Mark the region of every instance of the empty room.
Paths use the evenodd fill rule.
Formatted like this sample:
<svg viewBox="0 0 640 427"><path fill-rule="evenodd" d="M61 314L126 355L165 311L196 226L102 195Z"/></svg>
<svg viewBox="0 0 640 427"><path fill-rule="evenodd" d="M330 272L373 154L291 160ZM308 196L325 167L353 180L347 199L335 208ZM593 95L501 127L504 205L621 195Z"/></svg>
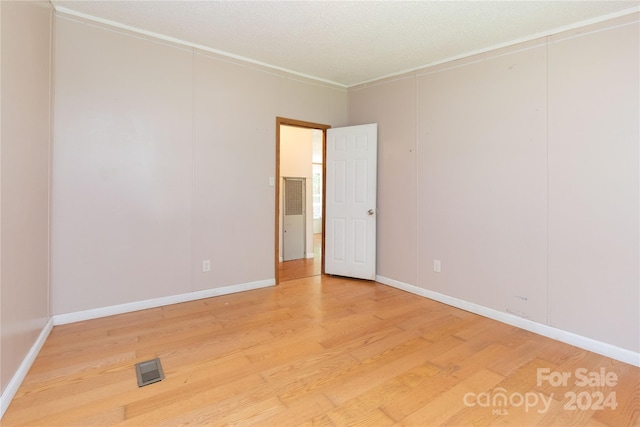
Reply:
<svg viewBox="0 0 640 427"><path fill-rule="evenodd" d="M334 425L407 426L640 426L640 1L124 1L2 0L0 4L0 424L10 426Z"/></svg>

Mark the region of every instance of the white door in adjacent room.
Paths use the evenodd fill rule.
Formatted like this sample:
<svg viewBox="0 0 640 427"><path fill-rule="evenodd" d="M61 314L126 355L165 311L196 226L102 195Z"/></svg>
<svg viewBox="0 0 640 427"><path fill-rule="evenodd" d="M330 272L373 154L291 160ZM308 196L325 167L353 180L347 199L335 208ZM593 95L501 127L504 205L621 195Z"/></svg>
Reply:
<svg viewBox="0 0 640 427"><path fill-rule="evenodd" d="M305 258L306 254L306 238L305 240L306 228L305 220L306 214L306 200L305 196L306 178L298 178L284 177L283 212L283 261L286 261Z"/></svg>

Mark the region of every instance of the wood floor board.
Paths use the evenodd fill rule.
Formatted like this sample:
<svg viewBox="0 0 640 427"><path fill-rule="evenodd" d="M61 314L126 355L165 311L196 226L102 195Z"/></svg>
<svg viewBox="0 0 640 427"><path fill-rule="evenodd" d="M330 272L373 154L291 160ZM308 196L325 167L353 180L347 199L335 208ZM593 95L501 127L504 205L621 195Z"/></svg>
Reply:
<svg viewBox="0 0 640 427"><path fill-rule="evenodd" d="M560 425L564 426L583 425L588 425L593 413L589 410L567 410L564 406L564 402L561 401L554 398L553 403L549 411L544 414L539 422L539 425L550 426L556 426Z"/></svg>
<svg viewBox="0 0 640 427"><path fill-rule="evenodd" d="M185 384L173 387L167 386L165 391L158 395L139 400L131 399L130 403L123 402L125 406L125 420L118 425L136 426L167 425L176 425L175 420L190 414L196 420L200 412L205 413L207 418L221 417L225 414L240 409L244 406L251 403L252 399L247 390L260 389L265 383L258 374L250 374L241 376L233 380L222 382L217 382L208 378L200 379L189 385Z"/></svg>
<svg viewBox="0 0 640 427"><path fill-rule="evenodd" d="M277 323L268 326L268 331L275 337L297 336L297 334L305 334L311 331L319 334L318 330L323 329L321 326L322 321L310 315L308 309L303 312L292 312L292 317Z"/></svg>
<svg viewBox="0 0 640 427"><path fill-rule="evenodd" d="M454 336L472 325L474 321L473 319L461 318L452 314L448 314L448 315L441 317L421 326L419 329L421 331L424 338L431 341L437 341L437 340L450 335L454 335Z"/></svg>
<svg viewBox="0 0 640 427"><path fill-rule="evenodd" d="M402 377L414 371L415 367L403 374L381 381L361 392L353 392L346 390L347 386L328 390L325 393L337 409L346 408L350 411L354 408L359 411L370 411L379 408L387 402L398 396L408 392L410 390L410 386L406 384Z"/></svg>
<svg viewBox="0 0 640 427"><path fill-rule="evenodd" d="M500 369L496 369L493 364L486 365L488 369L505 377L505 379L497 386L508 390L532 390L536 392L542 392L535 387L535 381L539 369L552 368L546 361L536 358L532 356L533 358L528 362L513 370L508 370L508 374L503 373ZM548 392L544 393L548 395Z"/></svg>
<svg viewBox="0 0 640 427"><path fill-rule="evenodd" d="M372 306L369 312L373 314L378 318L386 321L395 323L412 318L415 316L424 315L427 311L419 301L408 299L410 300L400 299L386 298L384 299L375 301L375 305Z"/></svg>
<svg viewBox="0 0 640 427"><path fill-rule="evenodd" d="M567 363L573 363L572 360L579 360L582 356L583 358L586 351L567 344L558 342L553 340L546 339L540 336L534 335L531 339L539 344L536 352L539 358L543 359L556 366Z"/></svg>
<svg viewBox="0 0 640 427"><path fill-rule="evenodd" d="M113 354L124 354L133 355L139 346L139 341L137 336L132 336L128 337L113 339L106 337L98 341L94 340L88 342L83 345L82 342L75 343L66 348L59 346L56 352L50 351L44 354L40 354L37 362L32 367L32 372L39 382L44 377L50 376L52 372L57 370L68 371L69 366L80 366L84 363L91 365L95 364L95 361L106 357L107 359L111 358Z"/></svg>
<svg viewBox="0 0 640 427"><path fill-rule="evenodd" d="M327 349L339 347L341 351L348 351L351 349L356 349L366 345L373 345L379 341L387 339L393 339L393 337L404 331L394 326L387 326L373 322L377 327L366 328L368 327L363 327L343 333L335 334L327 334L318 342ZM413 335L416 336L415 332Z"/></svg>
<svg viewBox="0 0 640 427"><path fill-rule="evenodd" d="M158 355L161 361L165 375L171 378L176 378L176 384L180 386L187 385L185 390L190 390L191 384L197 381L209 382L209 384L219 384L231 381L238 377L238 372L242 372L246 375L257 373L257 370L248 358L241 352L229 354L223 356L211 355L206 357L189 355L189 352L177 352L170 355L166 355L162 354Z"/></svg>
<svg viewBox="0 0 640 427"><path fill-rule="evenodd" d="M438 310L434 311L423 307L422 309L407 313L407 315L394 318L386 319L404 330L413 330L418 331L422 334L424 333L422 329L426 325L432 322L441 320L446 315L446 311L442 310Z"/></svg>
<svg viewBox="0 0 640 427"><path fill-rule="evenodd" d="M155 346L157 342L161 340L167 342L183 340L193 337L197 338L203 335L209 335L224 332L224 327L218 322L214 321L210 318L207 320L198 318L193 321L175 322L166 324L164 328L154 328L149 330L143 329L139 329L136 337L139 344L139 348L143 348L148 344ZM139 330L144 330L145 332L141 334Z"/></svg>
<svg viewBox="0 0 640 427"><path fill-rule="evenodd" d="M640 414L640 372L639 368L377 283L329 276L315 276L284 281L271 287L54 327L2 420L2 426L108 426L247 425L272 427L310 425L390 425L423 426L519 425L638 426ZM525 410L521 405L495 406L468 405L466 394L495 393L502 390L511 395L533 393L552 397L547 411ZM537 384L539 371L575 373L576 369L617 374L616 385L580 386L573 380L564 385ZM566 393L616 393L616 409L568 411ZM164 380L139 389L135 376L134 363L159 356L166 375Z"/></svg>
<svg viewBox="0 0 640 427"><path fill-rule="evenodd" d="M242 352L253 365L260 363L267 367L275 365L280 365L290 360L295 360L303 357L307 355L316 354L324 351L325 347L317 341L318 332L310 332L308 333L296 334L296 336L281 336L253 347ZM303 345L299 345L301 340L308 341Z"/></svg>
<svg viewBox="0 0 640 427"><path fill-rule="evenodd" d="M536 344L526 341L518 347L508 347L504 353L499 355L491 362L487 366L487 368L506 377L512 376L524 366L528 365L531 361L535 359L536 352L535 354Z"/></svg>
<svg viewBox="0 0 640 427"><path fill-rule="evenodd" d="M557 400L552 399L547 410L543 412L538 412L543 410L542 407L528 410L522 410L522 406L517 407L510 405L504 409L504 415L494 415L492 420L487 424L490 426L501 426L510 427L522 425L529 426L545 426L554 427L558 425L554 423L553 418L548 414L557 414L563 411L562 405ZM591 425L590 420L581 425ZM561 426L570 425L566 420L567 424L560 424Z"/></svg>
<svg viewBox="0 0 640 427"><path fill-rule="evenodd" d="M284 412L287 408L277 397L270 397L250 404L237 411L229 411L229 414L220 418L214 420L215 424L222 425L247 425L258 424L278 413ZM183 422L189 422L191 421L189 417L183 417L179 420Z"/></svg>
<svg viewBox="0 0 640 427"><path fill-rule="evenodd" d="M184 317L185 315L192 318L201 316L208 317L214 312L215 308L211 303L211 299L200 299L202 300L188 301L188 302L172 304L160 307L161 313L163 319L179 319Z"/></svg>
<svg viewBox="0 0 640 427"><path fill-rule="evenodd" d="M422 350L426 342L416 338L413 343L409 342L402 348L390 350L385 356L363 361L358 369L340 379L340 383L327 388L324 392L337 407L348 401L362 397L370 400L370 390L382 387L388 391L389 387L384 385L401 377L407 372L411 372L414 368L424 366L426 357ZM379 407L385 400L378 400ZM435 374L437 369L432 366Z"/></svg>
<svg viewBox="0 0 640 427"><path fill-rule="evenodd" d="M204 330L200 329L198 333L190 334L184 338L168 339L161 338L154 343L147 341L140 345L139 351L152 350L159 354L164 353L171 354L175 352L195 351L214 352L218 356L244 348L247 348L270 339L273 337L268 331L257 329L238 330L232 331L224 329L219 331L206 329Z"/></svg>
<svg viewBox="0 0 640 427"><path fill-rule="evenodd" d="M606 364L609 359L604 356L584 350L576 349L574 356L562 363L554 366L551 371L567 374L567 378L563 384L557 385L545 380L541 386L534 387L538 391L549 394L553 392L557 395L563 395L574 388L577 380L576 375L576 370L588 366L595 366L607 368L602 364Z"/></svg>
<svg viewBox="0 0 640 427"><path fill-rule="evenodd" d="M260 426L300 426L315 418L323 415L335 407L323 393L317 393L308 395L303 399L292 402L286 405L286 410L280 412L262 420L258 423L251 423L251 425Z"/></svg>
<svg viewBox="0 0 640 427"><path fill-rule="evenodd" d="M322 391L324 385L332 383L339 383L342 375L354 369L358 366L358 361L352 356L348 354L335 353L333 357L322 360L322 362L298 371L294 371L295 375L280 376L276 382L279 398L286 404L290 404L290 402L303 398L308 394L313 394ZM273 376L269 376L269 380L270 386L273 387Z"/></svg>
<svg viewBox="0 0 640 427"><path fill-rule="evenodd" d="M44 357L50 354L58 354L61 350L66 351L72 351L76 349L82 349L86 346L96 345L97 346L103 345L108 338L108 330L94 330L96 333L89 335L82 335L56 334L56 329L62 326L54 326L47 340L38 354Z"/></svg>
<svg viewBox="0 0 640 427"><path fill-rule="evenodd" d="M479 393L491 389L503 379L503 377L488 370L480 369L467 379L460 382L451 388L439 394L432 400L415 411L409 414L401 420L402 425L442 425L450 418L456 415L459 411L463 410L467 407L461 404L461 397L470 392Z"/></svg>
<svg viewBox="0 0 640 427"><path fill-rule="evenodd" d="M194 425L248 425L253 424L271 416L286 410L286 406L276 397L265 397L246 394L240 399L224 399L215 403L194 407L190 410L186 410L176 416L165 419L152 425L172 427L173 426ZM135 425L127 422L121 425Z"/></svg>
<svg viewBox="0 0 640 427"><path fill-rule="evenodd" d="M107 372L124 363L130 365L137 363L136 356L134 351L123 351L125 352L110 353L97 357L83 359L79 361L77 359L70 359L70 363L65 365L57 363L55 367L49 370L39 366L37 370L32 375L31 370L23 383L23 387L26 387L33 392L49 387L53 384L63 384L67 382L73 377L73 381L81 381L88 372Z"/></svg>
<svg viewBox="0 0 640 427"><path fill-rule="evenodd" d="M424 349L431 344L419 337L410 338L405 332L400 332L385 339L356 348L350 352L361 362L356 368L339 379L345 387L333 387L325 393L335 401L353 397L359 394L358 390L366 390L424 362L428 356ZM370 351L363 352L363 348Z"/></svg>
<svg viewBox="0 0 640 427"><path fill-rule="evenodd" d="M640 374L637 368L627 364L622 364L616 363L609 359L607 359L601 364L600 369L604 368L608 372L615 372L618 378L615 386L596 387L597 391L602 391L606 397L610 393L615 393L618 399L618 406L614 411L609 408L597 411L592 418L602 423L610 423L613 425L634 425L640 422Z"/></svg>
<svg viewBox="0 0 640 427"><path fill-rule="evenodd" d="M395 421L389 417L382 411L377 408L369 411L364 411L357 407L350 406L342 408L338 408L327 413L327 417L330 419L334 426L356 425L365 426L377 426L382 427L395 425ZM349 421L354 419L358 419L357 424Z"/></svg>
<svg viewBox="0 0 640 427"><path fill-rule="evenodd" d="M379 357L382 357L389 353L402 349L409 345L413 346L417 346L424 350L429 345L428 341L421 337L414 331L407 331L399 330L394 334L390 334L378 340L367 340L359 346L353 346L348 352L362 363L373 360Z"/></svg>
<svg viewBox="0 0 640 427"><path fill-rule="evenodd" d="M488 334L493 334L497 337L507 334L511 334L518 329L514 327L506 324L496 325L492 320L478 315L475 319L474 317L471 322L464 323L465 326L454 333L453 334L458 337L465 340L471 340ZM511 341L512 337L509 337L509 341Z"/></svg>
<svg viewBox="0 0 640 427"><path fill-rule="evenodd" d="M131 389L130 384L121 381L115 382L111 382L103 386L94 386L89 390L82 388L75 392L70 388L58 390L56 394L45 399L33 400L24 406L16 407L15 417L12 422L16 425L34 426L39 425L45 426L58 425L84 425L79 421L103 411L111 413L124 413L124 405L119 404L119 400L112 398ZM5 421L3 418L3 426Z"/></svg>
<svg viewBox="0 0 640 427"><path fill-rule="evenodd" d="M131 324L124 327L115 328L108 330L108 336L113 337L148 337L155 340L158 335L167 336L171 334L182 334L191 330L199 330L204 328L218 330L223 328L222 323L214 318L210 312L197 312L192 316L184 315L176 317L165 318L143 324ZM141 329L145 334L140 334Z"/></svg>
<svg viewBox="0 0 640 427"><path fill-rule="evenodd" d="M464 408L440 424L442 427L449 426L455 427L458 426L488 426L498 418L505 416L503 415L498 415L488 411L484 407L476 406ZM517 422L516 424L512 424L512 426L518 426Z"/></svg>
<svg viewBox="0 0 640 427"><path fill-rule="evenodd" d="M55 336L59 335L71 340L81 338L91 337L95 335L101 335L112 329L122 326L126 326L132 323L139 323L150 322L162 319L162 308L157 307L149 309L98 318L61 325L56 326L51 332L51 336Z"/></svg>
<svg viewBox="0 0 640 427"><path fill-rule="evenodd" d="M460 383L460 380L452 376L447 372L435 368L439 370L438 374L415 378L410 385L410 389L393 397L381 405L381 409L400 424L406 417L433 401L440 395ZM424 423L421 425L430 425Z"/></svg>
<svg viewBox="0 0 640 427"><path fill-rule="evenodd" d="M377 336L376 331L385 331L390 328L397 332L401 331L393 325L388 326L383 322L369 315L356 317L352 323L348 318L340 320L341 322L322 323L322 325L327 331L320 343L326 348L331 348L339 346L342 344L349 345L354 345L349 343L353 341L362 342L363 338L367 340L369 335Z"/></svg>
<svg viewBox="0 0 640 427"><path fill-rule="evenodd" d="M487 365L491 363L496 357L505 351L505 347L499 344L491 344L488 345L483 349L463 358L453 357L448 362L442 363L442 356L435 360L430 358L431 363L446 370L458 379L465 379L472 376L481 369L488 370Z"/></svg>

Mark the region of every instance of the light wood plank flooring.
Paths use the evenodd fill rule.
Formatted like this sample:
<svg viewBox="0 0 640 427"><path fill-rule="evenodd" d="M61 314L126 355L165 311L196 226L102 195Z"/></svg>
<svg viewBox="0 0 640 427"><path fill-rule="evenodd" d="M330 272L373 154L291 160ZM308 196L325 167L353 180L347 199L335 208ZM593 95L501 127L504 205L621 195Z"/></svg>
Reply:
<svg viewBox="0 0 640 427"><path fill-rule="evenodd" d="M278 266L279 272L279 278L281 282L302 278L320 275L321 273L322 256L321 251L321 234L314 234L314 258L310 258L280 262Z"/></svg>
<svg viewBox="0 0 640 427"><path fill-rule="evenodd" d="M106 426L249 425L266 426L331 425L411 426L530 425L638 426L640 410L640 369L632 366L377 283L321 276L283 282L278 286L55 327L1 422L3 426L101 425ZM167 379L138 389L133 364L158 356L162 362ZM578 368L606 376L610 385L596 386L576 385ZM552 381L567 372L571 375L566 384L537 381L538 372L546 372Z"/></svg>

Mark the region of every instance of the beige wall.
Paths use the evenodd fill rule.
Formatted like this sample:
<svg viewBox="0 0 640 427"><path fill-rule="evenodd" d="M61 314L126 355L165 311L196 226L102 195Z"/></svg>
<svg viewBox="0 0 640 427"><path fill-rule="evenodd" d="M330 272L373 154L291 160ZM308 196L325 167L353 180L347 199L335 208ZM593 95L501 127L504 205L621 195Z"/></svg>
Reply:
<svg viewBox="0 0 640 427"><path fill-rule="evenodd" d="M539 284L546 282L546 174L545 47L532 45L530 49L417 76L418 116L418 176L417 187L418 209L418 286L482 305L510 312L538 322L546 321L546 287ZM434 273L432 259L441 259L443 273Z"/></svg>
<svg viewBox="0 0 640 427"><path fill-rule="evenodd" d="M549 46L549 132L548 136L549 292L549 323L555 326L604 341L609 341L640 352L640 313L639 192L640 110L639 106L640 44L639 15L634 15L635 25L624 25L608 30L586 34L577 33L574 38L552 37Z"/></svg>
<svg viewBox="0 0 640 427"><path fill-rule="evenodd" d="M639 54L638 14L577 31L527 43L349 90L349 115L351 123L379 122L379 275L545 324L636 352L640 351L639 240L639 101L638 96ZM433 272L433 259L442 261L442 273Z"/></svg>
<svg viewBox="0 0 640 427"><path fill-rule="evenodd" d="M0 385L3 392L49 319L49 195L50 131L50 84L51 8L48 2L20 2L0 1L2 50L1 83L1 246L0 307Z"/></svg>
<svg viewBox="0 0 640 427"><path fill-rule="evenodd" d="M416 87L415 78L408 76L368 86L364 89L349 90L349 120L352 125L378 123L377 210L377 273L401 282L413 284L417 283L417 245L416 226L417 222L416 187Z"/></svg>
<svg viewBox="0 0 640 427"><path fill-rule="evenodd" d="M213 288L273 279L275 192L267 183L275 174L275 120L277 116L341 126L347 123L346 90L216 56L58 15L56 21L55 92L55 125L53 163L52 312L60 314ZM212 272L201 272L203 259L211 259Z"/></svg>

